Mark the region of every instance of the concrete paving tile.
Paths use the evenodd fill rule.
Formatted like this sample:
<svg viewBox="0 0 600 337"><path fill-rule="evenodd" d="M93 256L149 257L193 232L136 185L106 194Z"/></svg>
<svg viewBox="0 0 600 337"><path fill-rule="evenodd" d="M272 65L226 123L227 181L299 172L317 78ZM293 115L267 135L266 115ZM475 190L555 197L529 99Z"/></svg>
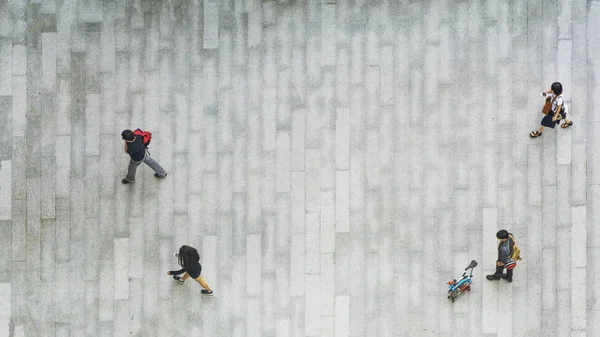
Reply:
<svg viewBox="0 0 600 337"><path fill-rule="evenodd" d="M258 285L261 281L261 272L262 268L261 255L261 235L252 234L247 236L246 247L247 264L246 271L246 283L247 285L246 292L248 296L260 296L261 289ZM249 300L248 306L251 305Z"/></svg>
<svg viewBox="0 0 600 337"><path fill-rule="evenodd" d="M366 182L365 185L365 189L369 191L372 190L376 190L380 188L380 175L379 152L379 131L371 129L367 131L365 150L365 178Z"/></svg>
<svg viewBox="0 0 600 337"><path fill-rule="evenodd" d="M12 177L13 173L11 160L4 161L0 161L0 180L4 182L0 188L0 220L12 220L12 201L13 197L12 184Z"/></svg>
<svg viewBox="0 0 600 337"><path fill-rule="evenodd" d="M291 183L290 178L290 163L291 165L290 149L291 141L290 132L286 131L277 131L277 151L276 149L277 157L277 169L276 192L290 192L290 187Z"/></svg>
<svg viewBox="0 0 600 337"><path fill-rule="evenodd" d="M289 251L290 225L290 213L291 215L290 196L286 193L281 193L277 195L277 208L275 222L276 220L275 237L275 253L278 257L277 259L278 263L281 262L281 256L287 256Z"/></svg>
<svg viewBox="0 0 600 337"><path fill-rule="evenodd" d="M262 180L261 185L261 197L262 213L268 213L275 212L276 206L276 179L277 175L276 162L276 155L275 151L271 151L273 152L263 153L264 163L264 171Z"/></svg>
<svg viewBox="0 0 600 337"><path fill-rule="evenodd" d="M98 319L100 323L105 322L112 322L114 319L114 310L113 306L114 296L113 294L114 290L114 286L113 282L114 278L113 273L114 268L113 265L113 259L109 260L104 260L100 262L98 297Z"/></svg>
<svg viewBox="0 0 600 337"><path fill-rule="evenodd" d="M115 318L113 322L113 329L115 333L115 336L125 336L129 335L129 302L124 300L116 300L114 303ZM166 326L163 327L166 328Z"/></svg>
<svg viewBox="0 0 600 337"><path fill-rule="evenodd" d="M12 81L13 77L13 45L11 39L6 38L2 38L0 41L0 66L2 70L1 74L0 87L0 95L5 96L9 96L13 94L13 85Z"/></svg>
<svg viewBox="0 0 600 337"><path fill-rule="evenodd" d="M259 299L255 298L249 298L247 306L247 314L246 335L257 335L262 334L262 326L261 321L262 317L261 304Z"/></svg>
<svg viewBox="0 0 600 337"><path fill-rule="evenodd" d="M290 233L305 233L305 215L306 211L305 204L305 173L301 171L297 172L291 172L291 179L292 183L290 197L291 195L290 226Z"/></svg>
<svg viewBox="0 0 600 337"><path fill-rule="evenodd" d="M305 234L292 234L291 240L290 273L290 296L303 296L305 293L305 272L306 268L305 263Z"/></svg>
<svg viewBox="0 0 600 337"><path fill-rule="evenodd" d="M247 166L247 170L251 172L256 172L262 169L261 153L262 155L261 145L260 124L260 120L257 118L250 118L248 122L247 135L247 161L246 159ZM252 111L252 114L259 114L259 111L255 110L257 111Z"/></svg>
<svg viewBox="0 0 600 337"><path fill-rule="evenodd" d="M246 246L245 224L246 226L245 219L246 210L245 207L245 196L240 194L236 194L233 201L232 222L233 229L232 230L232 255L244 255Z"/></svg>
<svg viewBox="0 0 600 337"><path fill-rule="evenodd" d="M261 317L263 320L261 325L262 333L266 335L273 335L275 328L274 309L275 311L274 298L274 283L271 279L267 278L262 280L262 296L261 300L262 304L262 310Z"/></svg>
<svg viewBox="0 0 600 337"><path fill-rule="evenodd" d="M85 335L91 335L98 330L98 284L93 281L86 281L85 286Z"/></svg>
<svg viewBox="0 0 600 337"><path fill-rule="evenodd" d="M322 191L320 200L321 200L320 218L321 230L321 253L333 252L335 248L334 249L335 216L335 191Z"/></svg>
<svg viewBox="0 0 600 337"><path fill-rule="evenodd" d="M129 279L128 271L129 263L129 238L115 238L114 243L114 298L115 302L114 305L117 306L120 301L117 300L127 300L129 295L128 279ZM116 307L115 309L115 317L118 312Z"/></svg>
<svg viewBox="0 0 600 337"><path fill-rule="evenodd" d="M366 71L365 78L365 87L366 91L365 102L366 106L365 115L365 128L379 128L380 124L380 99L381 71L379 66L369 66Z"/></svg>
<svg viewBox="0 0 600 337"><path fill-rule="evenodd" d="M321 180L320 178L321 170L320 166L321 158L320 150L306 150L306 164L305 183L306 211L320 211L320 206Z"/></svg>
<svg viewBox="0 0 600 337"><path fill-rule="evenodd" d="M320 113L321 128L325 129L335 129L336 115L336 109L337 107L335 94L336 90L335 86L336 82L335 75L335 69L332 67L327 67L322 71L321 93L311 97L317 100L310 100L309 109L312 110L313 106L321 105L319 109Z"/></svg>
<svg viewBox="0 0 600 337"><path fill-rule="evenodd" d="M349 232L350 226L350 188L349 184L350 180L350 172L346 170L338 170L336 173L335 207L335 232Z"/></svg>
<svg viewBox="0 0 600 337"><path fill-rule="evenodd" d="M263 222L263 233L261 237L262 242L262 249L261 254L265 254L262 258L262 272L267 275L274 274L275 270L275 253L276 249L275 244L275 239L276 218L271 215L265 215Z"/></svg>
<svg viewBox="0 0 600 337"><path fill-rule="evenodd" d="M306 219L305 253L306 273L308 274L318 274L320 270L320 214L317 212L306 212Z"/></svg>
<svg viewBox="0 0 600 337"><path fill-rule="evenodd" d="M27 223L27 240L40 240L41 215L40 178L28 178L27 181L27 215L26 219Z"/></svg>
<svg viewBox="0 0 600 337"><path fill-rule="evenodd" d="M379 222L380 218L379 214L380 214L378 195L376 192L367 192L366 195L366 200L365 211L364 215L366 220L365 229L366 249L371 252L377 252L380 242L379 241L381 236L380 231L381 226Z"/></svg>
<svg viewBox="0 0 600 337"><path fill-rule="evenodd" d="M41 277L43 281L52 281L55 277L55 264L57 247L60 243L56 242L56 235L55 220L41 220L41 252L40 256L41 260Z"/></svg>

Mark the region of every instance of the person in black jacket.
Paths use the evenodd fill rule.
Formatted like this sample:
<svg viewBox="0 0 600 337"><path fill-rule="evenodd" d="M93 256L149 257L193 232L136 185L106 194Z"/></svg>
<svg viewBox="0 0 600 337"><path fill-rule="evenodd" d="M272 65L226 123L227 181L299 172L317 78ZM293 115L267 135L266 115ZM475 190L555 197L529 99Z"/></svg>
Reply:
<svg viewBox="0 0 600 337"><path fill-rule="evenodd" d="M214 295L214 291L209 287L200 275L202 268L199 262L199 256L198 252L195 248L184 245L179 249L179 253L175 255L178 257L178 262L182 269L174 271L167 272L168 275L173 275L173 278L181 284L183 284L187 278L191 276L195 280L204 288L201 292L204 295L210 296ZM184 273L183 277L179 277L178 275Z"/></svg>
<svg viewBox="0 0 600 337"><path fill-rule="evenodd" d="M142 137L135 135L133 131L129 130L124 130L121 135L125 143L124 148L125 152L129 154L131 159L128 168L128 174L122 181L123 184L128 184L134 182L136 173L137 167L143 162L152 168L155 172L154 176L158 178L163 178L167 176L167 172L162 168L160 164L150 157L143 142Z"/></svg>
<svg viewBox="0 0 600 337"><path fill-rule="evenodd" d="M513 252L514 243L509 234L507 230L501 229L503 230L498 231L496 236L500 241L498 245L498 257L496 263L496 271L494 274L485 276L489 280L499 280L502 278L509 282L512 282L513 274L513 269L516 264L517 263L510 258L512 256ZM504 269L506 269L506 274L502 274Z"/></svg>

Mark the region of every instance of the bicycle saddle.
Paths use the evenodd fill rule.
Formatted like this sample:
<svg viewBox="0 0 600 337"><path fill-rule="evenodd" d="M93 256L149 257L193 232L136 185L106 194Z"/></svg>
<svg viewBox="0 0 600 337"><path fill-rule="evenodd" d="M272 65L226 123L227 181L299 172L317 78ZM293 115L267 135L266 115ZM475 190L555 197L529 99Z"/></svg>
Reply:
<svg viewBox="0 0 600 337"><path fill-rule="evenodd" d="M472 268L474 268L479 264L474 260L472 260L470 264L469 263L468 267L465 268L465 271Z"/></svg>

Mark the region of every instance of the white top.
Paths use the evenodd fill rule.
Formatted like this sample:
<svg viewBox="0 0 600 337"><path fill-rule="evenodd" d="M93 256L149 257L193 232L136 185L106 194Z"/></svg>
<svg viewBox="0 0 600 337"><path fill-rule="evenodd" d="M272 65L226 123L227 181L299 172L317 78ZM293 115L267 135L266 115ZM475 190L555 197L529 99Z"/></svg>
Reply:
<svg viewBox="0 0 600 337"><path fill-rule="evenodd" d="M558 105L562 105L561 111L565 114L568 112L566 104L564 102L563 94L560 94L555 100L554 100L554 97L556 96L552 93L551 92L550 97L552 103L552 111L555 113Z"/></svg>

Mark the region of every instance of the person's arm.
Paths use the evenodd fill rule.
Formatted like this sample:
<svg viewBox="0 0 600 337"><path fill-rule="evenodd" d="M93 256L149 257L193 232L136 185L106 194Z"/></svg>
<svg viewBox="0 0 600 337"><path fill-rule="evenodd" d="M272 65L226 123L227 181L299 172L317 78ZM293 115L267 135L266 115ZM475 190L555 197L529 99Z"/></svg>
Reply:
<svg viewBox="0 0 600 337"><path fill-rule="evenodd" d="M556 112L554 115L553 119L551 120L555 121L558 117L560 113L562 106L563 105L557 105Z"/></svg>
<svg viewBox="0 0 600 337"><path fill-rule="evenodd" d="M124 149L125 153L128 153L128 145L126 140L124 143Z"/></svg>
<svg viewBox="0 0 600 337"><path fill-rule="evenodd" d="M174 271L169 271L168 274L171 275L178 275L183 273L187 270L183 269L180 269L182 270Z"/></svg>

